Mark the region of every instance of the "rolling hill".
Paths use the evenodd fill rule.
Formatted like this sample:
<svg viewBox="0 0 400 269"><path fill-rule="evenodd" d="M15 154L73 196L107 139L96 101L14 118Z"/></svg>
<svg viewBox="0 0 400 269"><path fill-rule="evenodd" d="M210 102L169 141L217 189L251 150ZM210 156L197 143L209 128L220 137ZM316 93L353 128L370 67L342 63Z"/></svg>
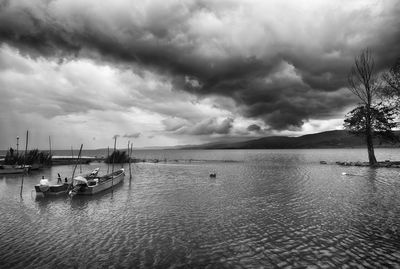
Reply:
<svg viewBox="0 0 400 269"><path fill-rule="evenodd" d="M351 134L343 130L333 130L335 131L330 131L306 135L297 137L277 136L273 136L239 142L217 142L193 146L184 146L183 149L284 149L329 148L360 148L366 146L363 137L359 137ZM377 147L398 147L400 144L381 143L376 139L373 144ZM398 136L400 133L397 132Z"/></svg>

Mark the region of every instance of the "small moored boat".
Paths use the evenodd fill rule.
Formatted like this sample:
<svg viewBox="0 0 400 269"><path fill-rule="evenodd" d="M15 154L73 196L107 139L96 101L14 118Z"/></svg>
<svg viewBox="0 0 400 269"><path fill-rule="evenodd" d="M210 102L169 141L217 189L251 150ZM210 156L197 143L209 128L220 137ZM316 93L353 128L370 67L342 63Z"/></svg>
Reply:
<svg viewBox="0 0 400 269"><path fill-rule="evenodd" d="M120 183L124 180L125 174L124 170L122 167L121 169L106 175L99 177L90 178L88 179L80 176L73 178L73 189L68 193L72 196L77 195L92 195L111 188L116 185Z"/></svg>
<svg viewBox="0 0 400 269"><path fill-rule="evenodd" d="M0 174L20 174L25 172L29 172L31 168L31 165L7 165L3 164L5 165L0 165Z"/></svg>
<svg viewBox="0 0 400 269"><path fill-rule="evenodd" d="M71 182L66 182L58 184L50 184L49 180L45 178L41 179L39 184L35 185L35 190L37 195L48 196L54 196L62 194L66 194L71 188ZM97 168L85 175L79 176L86 179L91 179L97 177L98 171L99 173L99 168Z"/></svg>

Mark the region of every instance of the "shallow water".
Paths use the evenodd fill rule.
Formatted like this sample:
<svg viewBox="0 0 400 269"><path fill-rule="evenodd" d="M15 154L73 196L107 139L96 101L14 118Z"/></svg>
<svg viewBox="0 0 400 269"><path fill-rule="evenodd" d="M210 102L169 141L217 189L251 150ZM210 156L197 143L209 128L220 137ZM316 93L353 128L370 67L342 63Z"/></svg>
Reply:
<svg viewBox="0 0 400 269"><path fill-rule="evenodd" d="M61 197L49 199L36 199L33 188L42 175L55 179L58 172L63 177L72 175L73 166L57 166L33 173L24 178L23 198L20 197L21 176L0 176L0 268L204 268L287 268L314 268L362 267L367 268L400 268L400 169L349 167L319 164L320 159L330 162L341 160L365 160L366 151L356 149L348 150L311 150L157 151L137 151L137 157L167 159L167 163L141 163L133 165L133 179L129 180L129 169L124 182L113 190L90 197ZM377 150L378 159L400 160L400 150ZM107 164L82 165L82 173L101 167L100 173L107 173ZM217 178L210 179L209 172L217 172ZM343 171L351 175L342 175Z"/></svg>

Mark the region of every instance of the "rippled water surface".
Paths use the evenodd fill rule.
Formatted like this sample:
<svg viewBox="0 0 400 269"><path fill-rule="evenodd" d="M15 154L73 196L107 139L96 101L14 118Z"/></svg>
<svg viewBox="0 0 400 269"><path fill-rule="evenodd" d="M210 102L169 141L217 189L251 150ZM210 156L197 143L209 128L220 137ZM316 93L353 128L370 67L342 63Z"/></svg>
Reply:
<svg viewBox="0 0 400 269"><path fill-rule="evenodd" d="M36 200L33 187L42 175L53 178L59 173L64 177L72 174L72 166L57 166L32 173L25 178L22 199L20 195L21 176L0 176L0 268L218 268L354 268L400 268L400 169L355 167L344 167L333 165L320 165L319 160L331 162L339 160L365 160L365 150L342 150L178 151L137 151L137 157L167 159L166 163L141 163L133 165L133 177L130 182L128 172L124 182L113 190L90 197L62 197ZM400 150L381 150L377 152L378 159L400 160ZM94 163L82 166L82 173L99 166L104 174L107 170L107 164ZM209 172L217 172L217 178L209 178ZM342 175L343 171L351 175Z"/></svg>

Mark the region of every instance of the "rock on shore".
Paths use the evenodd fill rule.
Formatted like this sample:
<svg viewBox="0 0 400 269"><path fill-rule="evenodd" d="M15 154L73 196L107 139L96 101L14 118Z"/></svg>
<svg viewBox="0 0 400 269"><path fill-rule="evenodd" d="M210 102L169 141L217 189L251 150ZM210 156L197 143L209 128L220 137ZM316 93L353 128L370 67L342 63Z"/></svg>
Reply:
<svg viewBox="0 0 400 269"><path fill-rule="evenodd" d="M400 168L400 161L391 161L387 160L383 162L379 162L373 167L385 167L396 168ZM344 166L361 166L363 167L370 166L369 162L351 162L343 161L345 162L339 161L337 161L336 164Z"/></svg>

